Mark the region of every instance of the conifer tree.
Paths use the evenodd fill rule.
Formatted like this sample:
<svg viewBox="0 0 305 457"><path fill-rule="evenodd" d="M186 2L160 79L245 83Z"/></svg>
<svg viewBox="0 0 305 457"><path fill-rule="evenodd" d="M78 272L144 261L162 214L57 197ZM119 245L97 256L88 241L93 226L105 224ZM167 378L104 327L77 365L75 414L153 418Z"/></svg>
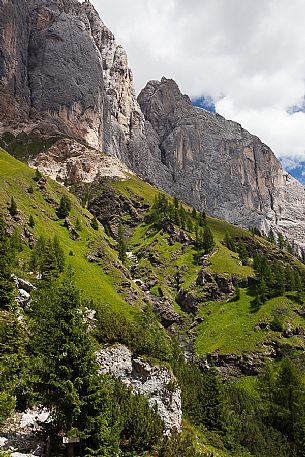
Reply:
<svg viewBox="0 0 305 457"><path fill-rule="evenodd" d="M126 250L126 244L125 237L124 228L121 222L120 223L118 229L118 252L119 258L123 264L126 260L127 259Z"/></svg>
<svg viewBox="0 0 305 457"><path fill-rule="evenodd" d="M9 238L6 232L6 228L5 224L3 220L0 215L0 307L8 307L13 305L15 293L16 288L12 276L14 260L14 255Z"/></svg>
<svg viewBox="0 0 305 457"><path fill-rule="evenodd" d="M195 236L196 245L198 245L199 241L199 226L198 222L195 222L194 228Z"/></svg>
<svg viewBox="0 0 305 457"><path fill-rule="evenodd" d="M245 244L243 240L239 240L237 247L237 251L239 255L240 259L243 263L247 260L249 256L248 257L248 252Z"/></svg>
<svg viewBox="0 0 305 457"><path fill-rule="evenodd" d="M288 291L292 291L295 290L295 273L293 269L292 269L290 265L288 265L285 270L286 288Z"/></svg>
<svg viewBox="0 0 305 457"><path fill-rule="evenodd" d="M58 432L68 435L81 437L81 455L115 455L118 451L118 438L116 428L112 421L113 406L110 400L110 393L113 385L110 379L101 377L98 373L94 345L84 320L79 292L75 288L73 276L69 271L62 281L57 281L52 278L39 284L31 309L31 335L32 349L36 362L33 368L37 380L36 388L40 395L41 403L51 411L53 431L52 436L56 439Z"/></svg>
<svg viewBox="0 0 305 457"><path fill-rule="evenodd" d="M94 230L98 231L99 227L98 221L97 220L95 216L94 216L91 221L91 226Z"/></svg>
<svg viewBox="0 0 305 457"><path fill-rule="evenodd" d="M169 217L169 213L168 211L169 207L169 203L167 198L165 194L161 193L158 193L154 200L154 202L151 208L151 217L153 222L160 228L166 223L170 220Z"/></svg>
<svg viewBox="0 0 305 457"><path fill-rule="evenodd" d="M259 282L257 286L256 295L256 302L259 307L262 304L264 304L267 298L267 286L265 280L262 278Z"/></svg>
<svg viewBox="0 0 305 457"><path fill-rule="evenodd" d="M76 231L79 232L82 230L81 222L79 218L77 218L75 228Z"/></svg>
<svg viewBox="0 0 305 457"><path fill-rule="evenodd" d="M0 383L0 399L1 397L1 391L5 390L9 394L14 397L14 402L19 410L25 409L30 398L29 386L29 382L31 375L28 370L29 368L29 356L26 351L28 340L28 336L27 329L25 325L24 318L21 322L18 310L14 306L11 307L0 333L0 368L1 372ZM1 415L1 405L0 407L0 417Z"/></svg>
<svg viewBox="0 0 305 457"><path fill-rule="evenodd" d="M301 304L304 302L305 296L304 286L303 285L301 276L299 272L297 270L295 273L295 289L297 292L297 299L300 304Z"/></svg>
<svg viewBox="0 0 305 457"><path fill-rule="evenodd" d="M241 297L241 294L240 289L237 285L235 288L235 294L234 299L235 301L239 301Z"/></svg>
<svg viewBox="0 0 305 457"><path fill-rule="evenodd" d="M61 198L59 206L56 212L59 219L63 219L67 217L69 214L71 210L71 201L68 196L64 195Z"/></svg>
<svg viewBox="0 0 305 457"><path fill-rule="evenodd" d="M187 221L187 229L189 232L193 232L193 222L190 216L189 218L188 216Z"/></svg>
<svg viewBox="0 0 305 457"><path fill-rule="evenodd" d="M8 208L11 215L14 216L18 214L18 210L17 205L13 197L12 196L11 201L9 208Z"/></svg>
<svg viewBox="0 0 305 457"><path fill-rule="evenodd" d="M187 214L181 202L179 209L180 227L183 229L181 230L185 230L186 226L187 218Z"/></svg>
<svg viewBox="0 0 305 457"><path fill-rule="evenodd" d="M179 205L179 201L177 197L174 197L174 201L173 201L175 209L178 209Z"/></svg>
<svg viewBox="0 0 305 457"><path fill-rule="evenodd" d="M293 255L294 254L293 250L293 246L287 239L286 241L286 247L288 252Z"/></svg>
<svg viewBox="0 0 305 457"><path fill-rule="evenodd" d="M34 228L35 226L35 221L33 216L31 215L30 214L29 223L29 227Z"/></svg>
<svg viewBox="0 0 305 457"><path fill-rule="evenodd" d="M60 273L60 267L54 250L54 246L53 241L49 240L46 244L45 250L43 254L43 256L40 262L40 269L42 280L46 281L50 281L55 278L59 278L58 277Z"/></svg>
<svg viewBox="0 0 305 457"><path fill-rule="evenodd" d="M65 258L64 251L60 243L57 235L55 235L53 239L53 248L54 252L57 262L58 267L60 272L63 272L64 270L65 262Z"/></svg>
<svg viewBox="0 0 305 457"><path fill-rule="evenodd" d="M205 253L209 253L213 248L215 244L212 232L208 226L205 226L203 233L203 239L202 246L205 252Z"/></svg>
<svg viewBox="0 0 305 457"><path fill-rule="evenodd" d="M34 271L40 270L41 262L42 259L46 248L46 241L44 237L40 236L34 248L31 253L29 264L30 269Z"/></svg>
<svg viewBox="0 0 305 457"><path fill-rule="evenodd" d="M283 295L285 291L285 273L284 269L282 265L278 263L277 262L274 266L273 272L274 280L274 293L279 296Z"/></svg>
<svg viewBox="0 0 305 457"><path fill-rule="evenodd" d="M278 244L279 248L283 250L286 246L286 241L284 237L281 233L279 233L278 238Z"/></svg>
<svg viewBox="0 0 305 457"><path fill-rule="evenodd" d="M204 227L206 223L206 214L203 210L202 212L198 212L197 215L198 222L200 227Z"/></svg>
<svg viewBox="0 0 305 457"><path fill-rule="evenodd" d="M270 229L269 232L268 237L268 241L271 243L275 244L275 237L274 233L272 229Z"/></svg>
<svg viewBox="0 0 305 457"><path fill-rule="evenodd" d="M229 233L226 233L225 235L224 242L227 248L231 250L232 252L236 252L237 248L235 243L232 237Z"/></svg>
<svg viewBox="0 0 305 457"><path fill-rule="evenodd" d="M43 174L37 169L39 168L36 168L35 175L33 178L34 181L39 182L40 180L43 176Z"/></svg>

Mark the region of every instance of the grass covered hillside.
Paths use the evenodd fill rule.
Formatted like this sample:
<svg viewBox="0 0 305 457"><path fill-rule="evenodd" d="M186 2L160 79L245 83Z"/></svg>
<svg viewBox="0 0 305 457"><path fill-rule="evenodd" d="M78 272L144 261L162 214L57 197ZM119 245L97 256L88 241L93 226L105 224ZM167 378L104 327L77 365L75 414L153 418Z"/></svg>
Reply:
<svg viewBox="0 0 305 457"><path fill-rule="evenodd" d="M177 209L171 215L172 209L168 208L168 214L162 214L159 221L155 221L151 210L146 213L146 218L133 229L129 238L128 248L136 255L138 262L134 269L134 276L142 279L152 295L168 300L184 323L184 331L194 343L194 350L199 357L212 356L216 362L221 363L221 356L230 355L242 356L254 353L273 357L278 352L293 349L303 351L304 343L305 320L303 316L304 302L304 285L305 271L304 264L290 253L291 247L277 246L272 238L273 234L269 234L269 240L255 233L244 231L223 221L207 217L202 222L202 215L176 202ZM132 178L128 181L114 184L115 189L132 201L143 200L149 205L156 197L155 189L144 183L140 189L138 181ZM214 240L207 253L198 239L206 227L211 231ZM255 266L256 255L261 257L266 265L262 267ZM265 290L263 300L259 299L259 289L262 285ZM168 204L176 205L173 200L168 198ZM128 215L125 223L128 228ZM259 268L265 268L263 273ZM190 322L189 329L186 322Z"/></svg>
<svg viewBox="0 0 305 457"><path fill-rule="evenodd" d="M92 226L93 216L81 206L79 201L62 186L47 178L39 177L37 182L35 171L14 158L3 150L0 150L0 211L4 216L9 226L16 228L24 241L20 258L20 272L24 271L23 263L28 262L30 254L28 239L34 243L41 237L52 238L57 237L65 253L66 263L71 265L75 272L77 284L87 297L99 303L108 305L123 312L128 312L129 294L132 294L135 308L142 306L141 295L137 290L133 290L133 284L128 278L128 273L119 260L115 248L116 243L109 239L100 225L96 231ZM71 210L68 216L68 228L64 218L59 218L57 212L62 196L67 196L71 203ZM17 214L12 216L9 211L12 197L17 205ZM29 226L31 215L34 221L34 227ZM126 291L123 286L127 281L129 286Z"/></svg>
<svg viewBox="0 0 305 457"><path fill-rule="evenodd" d="M26 410L46 408L51 412L51 421L44 426L39 439L50 445L48 454L57 457L67 454L61 436L78 437L80 441L73 450L80 457L90 456L213 457L283 457L304 455L305 447L302 431L305 421L304 345L305 333L305 268L301 260L293 255L293 247L271 232L264 237L255 230L246 231L197 211L170 197L134 176L122 181L105 178L91 184L59 185L0 149L0 373L0 437L12 419ZM162 367L171 373L174 380L167 384L168 401L179 387L182 401L182 432L164 437L164 426L157 409L150 408L144 395L136 395L116 378L100 374L96 361L96 349L110 348L118 343L128 346L134 357L151 364L151 369ZM31 282L31 296L24 301L17 293L13 277ZM95 310L94 320L87 319L88 308Z"/></svg>

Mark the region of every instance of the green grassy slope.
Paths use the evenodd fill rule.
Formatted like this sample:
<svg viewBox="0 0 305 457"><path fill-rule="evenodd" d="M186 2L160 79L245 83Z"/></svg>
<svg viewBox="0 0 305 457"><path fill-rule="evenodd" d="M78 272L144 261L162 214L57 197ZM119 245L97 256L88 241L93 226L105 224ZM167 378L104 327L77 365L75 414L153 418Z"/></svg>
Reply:
<svg viewBox="0 0 305 457"><path fill-rule="evenodd" d="M195 284L199 273L202 267L194 262L194 245L177 241L170 243L168 234L155 229L149 224L143 222L133 232L129 242L129 249L137 255L139 260L138 275L155 285L150 290L152 294L170 296L175 299L178 292L173 279L178 271L180 275L180 288L192 290L192 294L199 297L199 311L193 318L201 323L191 330L195 340L195 349L198 355L202 356L215 353L240 355L246 352L264 352L273 340L281 347L304 348L304 341L300 336L284 335L287 329L305 329L305 320L298 313L304 304L297 301L294 293L268 300L256 311L253 305L253 290L246 288L241 289L241 295L239 300L212 301L200 300L201 288ZM292 264L304 272L304 265L297 259L286 252L280 250L266 240L223 221L208 217L207 222L213 233L216 246L204 266L209 270L229 278L234 277L253 279L255 274L252 266L243 266L237 253L230 251L223 243L226 234L248 240L254 251L258 249L270 257L282 259L287 264ZM132 177L129 181L115 184L116 190L129 197L144 198L147 203L151 203L156 195L156 189ZM280 320L283 329L278 330L273 324L276 319ZM175 302L175 308L180 314L184 315ZM195 238L194 233L186 232L189 236Z"/></svg>
<svg viewBox="0 0 305 457"><path fill-rule="evenodd" d="M283 335L286 329L305 328L305 322L297 312L304 304L297 303L293 293L269 300L256 311L253 308L253 294L246 288L241 289L241 298L236 302L229 299L212 301L206 299L201 286L195 283L203 266L195 261L194 233L184 231L189 241L181 240L177 236L172 239L170 234L157 230L143 219L133 226L127 248L137 255L139 261L136 276L148 284L151 294L160 297L170 297L177 312L191 325L191 321L198 320L199 324L192 328L191 334L195 339L195 350L200 355L216 353L223 354L241 354L245 352L263 352L266 345L275 340L282 346L303 347L303 341L299 336ZM143 292L128 278L129 272L120 262L114 249L116 243L105 234L101 225L98 232L92 229L90 223L92 216L66 188L48 179L42 190L33 179L35 172L24 164L15 159L4 151L0 149L0 209L9 224L19 225L22 231L26 225L36 240L42 235L49 237L57 236L64 247L67 261L75 270L77 286L85 292L86 297L91 298L98 304L106 304L115 309L128 315L143 305ZM242 279L255 277L252 266L242 266L238 254L229 250L223 243L225 233L247 240L256 248L264 250L271 256L284 258L286 262L294 263L300 270L305 268L298 260L262 239L225 222L212 218L207 218L207 222L213 233L215 244L213 251L205 261L205 268L215 274L220 274L229 279L233 276ZM157 189L134 176L130 176L130 180L111 183L117 196L122 196L133 205L135 201L144 203L146 215L158 192ZM72 210L69 218L74 227L78 218L81 222L82 228L79 240L73 241L63 223L56 215L56 208L63 194L67 194L72 202ZM189 290L197 300L198 313L193 316L187 316L180 308L176 300L178 289ZM14 220L6 210L12 196L15 200L19 210L18 221ZM24 250L21 255L21 260L27 261L30 254L29 248L24 243ZM275 318L280 316L282 331L272 329ZM32 230L28 226L30 215L34 217L36 224ZM128 224L133 217L123 215L122 219ZM89 262L86 257L95 255L95 262ZM32 185L34 193L27 191ZM179 274L179 286L175 281ZM176 227L176 235L181 231Z"/></svg>
<svg viewBox="0 0 305 457"><path fill-rule="evenodd" d="M96 232L90 225L92 215L80 205L79 201L62 186L48 179L45 187L42 191L33 179L36 172L0 149L0 210L4 215L9 225L19 226L20 231L26 226L37 240L40 236L51 237L57 235L65 251L67 264L69 262L75 272L77 286L85 292L87 298L91 298L98 304L106 304L115 309L128 313L134 309L128 303L128 297L122 287L122 283L127 282L124 273L124 268L119 261L115 251L110 247L108 238L101 227ZM57 220L56 209L61 197L64 193L68 195L72 202L72 208L69 219L74 226L78 218L81 222L80 240L74 241L70 238L68 230L63 224L64 220ZM17 224L8 212L7 208L12 196L15 200L19 211ZM88 254L94 253L95 249L99 251L100 261L90 263L86 258ZM26 261L29 257L29 250L25 244L21 257ZM36 225L32 230L27 225L31 214L34 218ZM28 190L32 185L34 192L30 194ZM138 303L134 302L137 307L141 305L140 299ZM73 256L68 254L73 252ZM132 282L129 287L133 287Z"/></svg>
<svg viewBox="0 0 305 457"><path fill-rule="evenodd" d="M274 330L272 324L276 316L282 316L283 326L284 329L291 325L294 329L299 326L305 328L305 320L294 312L302 305L296 304L294 300L286 296L273 298L262 305L260 309L256 312L253 311L253 297L248 294L247 290L241 289L241 300L230 302L209 302L203 305L198 315L205 320L198 326L198 335L196 341L196 350L199 355L204 355L213 353L226 354L236 354L240 355L244 352L263 352L267 349L264 345L276 340L278 344L296 346L304 349L304 342L301 338L296 336L286 338L282 337L282 332Z"/></svg>

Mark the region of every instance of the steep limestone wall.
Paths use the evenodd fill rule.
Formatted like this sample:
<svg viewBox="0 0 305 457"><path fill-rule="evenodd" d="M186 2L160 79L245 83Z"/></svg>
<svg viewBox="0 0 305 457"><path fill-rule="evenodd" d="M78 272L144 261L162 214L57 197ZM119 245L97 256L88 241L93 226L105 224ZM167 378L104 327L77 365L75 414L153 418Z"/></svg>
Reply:
<svg viewBox="0 0 305 457"><path fill-rule="evenodd" d="M15 118L19 119L29 114L29 92L27 84L27 62L28 56L27 51L29 39L29 17L26 0L16 0L12 1L6 0L0 0L0 123L3 119L10 118Z"/></svg>
<svg viewBox="0 0 305 457"><path fill-rule="evenodd" d="M297 241L300 245L304 244L305 190L303 186L283 170L280 163L274 155L270 148L235 122L226 120L221 116L192 106L190 99L181 93L176 83L172 80L164 78L160 81L150 81L140 94L138 99L146 119L147 133L151 157L155 158L156 165L152 174L149 169L142 171L154 184L200 210L204 209L211 215L231 222L244 228L257 227L268 233L270 228L283 233L292 241Z"/></svg>

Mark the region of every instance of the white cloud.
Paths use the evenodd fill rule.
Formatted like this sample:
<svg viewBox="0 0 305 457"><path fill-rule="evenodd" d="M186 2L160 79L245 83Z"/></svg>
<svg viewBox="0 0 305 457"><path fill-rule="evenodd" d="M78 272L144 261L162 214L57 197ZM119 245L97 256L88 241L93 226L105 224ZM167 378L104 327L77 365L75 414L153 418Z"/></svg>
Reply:
<svg viewBox="0 0 305 457"><path fill-rule="evenodd" d="M305 0L199 0L128 0L93 0L103 20L127 50L138 92L150 79L160 79L163 75L175 79L183 92L191 96L210 95L217 101L217 110L221 114L238 122L271 146L279 157L305 158L305 113L287 114L288 106L301 104L305 93L305 35L304 31L305 15Z"/></svg>
<svg viewBox="0 0 305 457"><path fill-rule="evenodd" d="M289 114L283 109L276 107L268 106L257 108L240 108L236 106L231 98L226 97L216 102L216 110L226 118L236 120L244 127L252 133L256 134L264 142L274 150L281 159L291 159L299 161L305 160L305 113L299 112L293 114Z"/></svg>

